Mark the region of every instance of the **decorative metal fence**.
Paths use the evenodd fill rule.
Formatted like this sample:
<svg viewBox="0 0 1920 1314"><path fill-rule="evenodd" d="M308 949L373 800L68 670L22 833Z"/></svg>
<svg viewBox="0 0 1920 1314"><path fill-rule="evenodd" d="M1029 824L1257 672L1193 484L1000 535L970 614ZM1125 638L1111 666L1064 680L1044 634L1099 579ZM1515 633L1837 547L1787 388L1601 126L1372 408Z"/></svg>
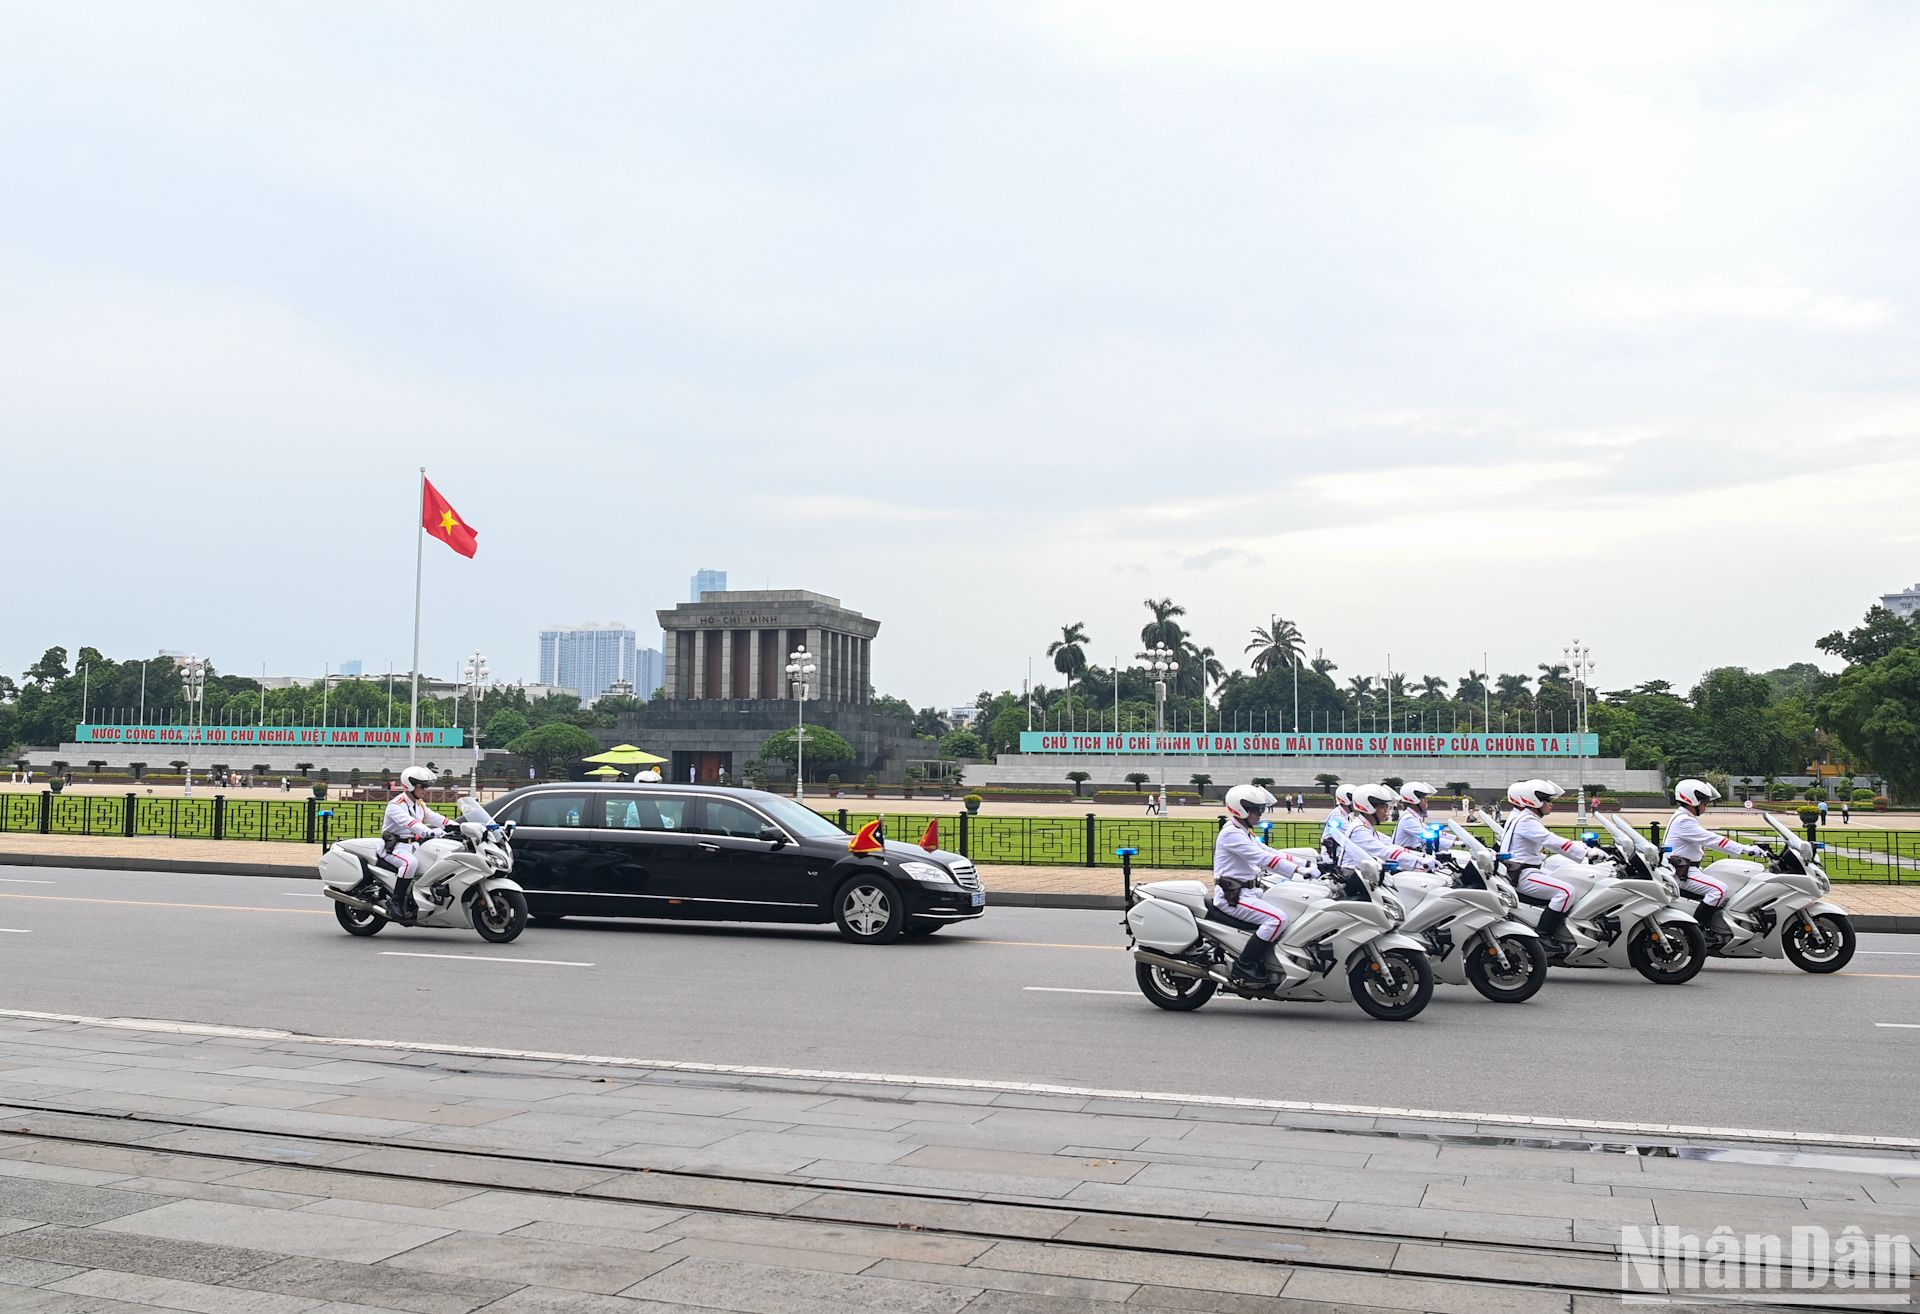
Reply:
<svg viewBox="0 0 1920 1314"><path fill-rule="evenodd" d="M386 807L382 802L236 798L215 794L190 798L41 792L0 794L0 833L303 842L378 836ZM1082 816L999 816L961 813L885 813L888 839L915 843L937 822L939 846L987 865L1117 867L1119 848L1134 848L1136 867L1197 870L1209 869L1220 817L1155 818ZM1820 831L1825 869L1837 881L1920 883L1920 831L1828 826ZM1279 848L1315 846L1321 838L1320 821L1272 822L1267 841ZM883 814L842 810L820 814L851 831ZM1772 841L1774 833L1742 824L1736 832L1742 839ZM1560 826L1559 834L1581 834L1576 827Z"/></svg>

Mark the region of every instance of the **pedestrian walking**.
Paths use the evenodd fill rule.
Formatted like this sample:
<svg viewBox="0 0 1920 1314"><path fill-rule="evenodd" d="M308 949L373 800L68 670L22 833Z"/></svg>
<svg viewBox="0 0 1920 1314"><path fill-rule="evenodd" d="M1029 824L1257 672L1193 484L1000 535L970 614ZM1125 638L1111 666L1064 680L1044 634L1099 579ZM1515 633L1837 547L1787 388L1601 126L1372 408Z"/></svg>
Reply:
<svg viewBox="0 0 1920 1314"><path fill-rule="evenodd" d="M1824 827L1828 822L1829 818L1829 805L1827 800L1821 799L1818 803L1820 822Z"/></svg>
<svg viewBox="0 0 1920 1314"><path fill-rule="evenodd" d="M1850 801L1843 800L1841 809L1843 820L1843 825L1850 825Z"/></svg>

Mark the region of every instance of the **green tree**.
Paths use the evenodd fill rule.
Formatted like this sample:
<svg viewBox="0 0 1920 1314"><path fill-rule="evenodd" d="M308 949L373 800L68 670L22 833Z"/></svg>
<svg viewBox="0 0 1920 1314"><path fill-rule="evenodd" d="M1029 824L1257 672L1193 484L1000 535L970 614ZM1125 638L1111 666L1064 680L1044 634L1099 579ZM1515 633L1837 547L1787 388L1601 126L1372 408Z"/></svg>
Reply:
<svg viewBox="0 0 1920 1314"><path fill-rule="evenodd" d="M1070 724L1072 709L1072 691L1074 680L1085 674L1088 665L1084 646L1087 640L1084 622L1074 622L1061 628L1061 637L1049 645L1046 655L1052 658L1054 669L1066 678L1067 706Z"/></svg>
<svg viewBox="0 0 1920 1314"><path fill-rule="evenodd" d="M1843 658L1851 665L1870 664L1890 655L1897 649L1920 643L1920 622L1903 618L1877 604L1869 608L1860 626L1848 632L1833 631L1814 644L1820 650Z"/></svg>
<svg viewBox="0 0 1920 1314"><path fill-rule="evenodd" d="M1067 772L1065 777L1074 784L1074 792L1076 799L1080 796L1082 784L1091 779L1091 774L1083 770L1075 770Z"/></svg>
<svg viewBox="0 0 1920 1314"><path fill-rule="evenodd" d="M826 727L809 725L805 729L805 762L810 779L816 769L842 765L855 759L855 750L846 739ZM762 761L783 763L791 768L795 766L798 755L797 727L780 731L768 737L760 748L758 756Z"/></svg>
<svg viewBox="0 0 1920 1314"><path fill-rule="evenodd" d="M976 759L986 756L986 748L979 736L969 729L961 728L950 732L940 739L940 750L942 758L957 759Z"/></svg>
<svg viewBox="0 0 1920 1314"><path fill-rule="evenodd" d="M529 730L506 745L508 751L528 762L542 778L551 775L559 767L576 761L599 750L599 741L583 729L563 721L553 721Z"/></svg>
<svg viewBox="0 0 1920 1314"><path fill-rule="evenodd" d="M1873 661L1848 667L1822 705L1826 720L1859 761L1886 779L1892 794L1904 801L1920 796L1920 646L1900 646Z"/></svg>
<svg viewBox="0 0 1920 1314"><path fill-rule="evenodd" d="M1331 793L1340 782L1340 778L1337 774L1323 772L1315 775L1314 779L1324 791Z"/></svg>
<svg viewBox="0 0 1920 1314"><path fill-rule="evenodd" d="M1294 622L1274 616L1267 627L1254 626L1251 637L1242 653L1253 653L1252 670L1256 677L1276 667L1290 667L1300 664L1304 659L1304 639Z"/></svg>
<svg viewBox="0 0 1920 1314"><path fill-rule="evenodd" d="M64 679L70 674L66 665L68 654L64 647L49 647L38 662L24 672L24 678L44 691L50 689L59 681Z"/></svg>
<svg viewBox="0 0 1920 1314"><path fill-rule="evenodd" d="M525 715L511 708L507 708L493 714L485 723L483 741L491 745L505 745L525 734L532 728Z"/></svg>
<svg viewBox="0 0 1920 1314"><path fill-rule="evenodd" d="M1258 678L1230 681L1220 696L1219 709L1222 726L1275 730L1294 726L1294 692L1297 669L1272 664ZM1300 720L1307 725L1336 722L1346 707L1331 677L1307 668L1297 668Z"/></svg>
<svg viewBox="0 0 1920 1314"><path fill-rule="evenodd" d="M1153 620L1141 630L1141 640L1144 648L1151 649L1160 643L1176 652L1180 650L1187 633L1173 618L1186 615L1186 609L1172 602L1169 597L1157 600L1151 599L1144 600L1143 605L1153 614Z"/></svg>
<svg viewBox="0 0 1920 1314"><path fill-rule="evenodd" d="M1021 733L1027 728L1027 714L1016 704L1002 708L994 717L989 728L989 748L995 753L1015 751L1019 747Z"/></svg>

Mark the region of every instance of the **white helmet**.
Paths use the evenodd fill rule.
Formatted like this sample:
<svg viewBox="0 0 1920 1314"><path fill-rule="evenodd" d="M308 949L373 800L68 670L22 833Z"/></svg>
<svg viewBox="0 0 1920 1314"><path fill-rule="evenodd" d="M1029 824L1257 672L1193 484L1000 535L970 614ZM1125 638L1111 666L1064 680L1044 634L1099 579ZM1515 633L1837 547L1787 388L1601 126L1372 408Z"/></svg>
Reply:
<svg viewBox="0 0 1920 1314"><path fill-rule="evenodd" d="M1423 806L1427 798L1438 792L1433 785L1418 780L1406 782L1399 791L1399 796L1404 803L1416 807Z"/></svg>
<svg viewBox="0 0 1920 1314"><path fill-rule="evenodd" d="M1720 792L1708 782L1698 779L1689 778L1681 781L1675 788L1674 795L1677 802L1684 806L1697 809L1721 798Z"/></svg>
<svg viewBox="0 0 1920 1314"><path fill-rule="evenodd" d="M413 793L432 785L436 778L434 772L423 766L414 766L404 769L399 775L399 785L402 791Z"/></svg>
<svg viewBox="0 0 1920 1314"><path fill-rule="evenodd" d="M1399 797L1394 790L1382 784L1366 784L1355 787L1352 792L1352 805L1356 811L1378 821Z"/></svg>
<svg viewBox="0 0 1920 1314"><path fill-rule="evenodd" d="M1264 787L1248 784L1235 786L1229 789L1224 798L1224 806L1231 816L1250 825L1257 823L1263 811L1275 805L1278 800Z"/></svg>
<svg viewBox="0 0 1920 1314"><path fill-rule="evenodd" d="M1564 792L1558 785L1549 780L1535 778L1514 783L1509 787L1508 802L1515 807L1536 810L1541 809Z"/></svg>
<svg viewBox="0 0 1920 1314"><path fill-rule="evenodd" d="M1351 784L1338 784L1333 791L1333 797L1338 805L1349 810L1353 807L1355 786Z"/></svg>

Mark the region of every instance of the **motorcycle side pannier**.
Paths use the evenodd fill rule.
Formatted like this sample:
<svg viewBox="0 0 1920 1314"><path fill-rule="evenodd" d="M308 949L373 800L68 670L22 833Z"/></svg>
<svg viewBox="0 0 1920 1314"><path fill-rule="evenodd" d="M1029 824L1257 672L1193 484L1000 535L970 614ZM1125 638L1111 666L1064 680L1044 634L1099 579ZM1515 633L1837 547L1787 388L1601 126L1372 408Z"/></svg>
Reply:
<svg viewBox="0 0 1920 1314"><path fill-rule="evenodd" d="M1190 946L1197 937L1196 923L1190 912L1178 906L1147 898L1136 904L1129 910L1127 918L1128 925L1137 943L1144 947L1167 952L1178 952Z"/></svg>

